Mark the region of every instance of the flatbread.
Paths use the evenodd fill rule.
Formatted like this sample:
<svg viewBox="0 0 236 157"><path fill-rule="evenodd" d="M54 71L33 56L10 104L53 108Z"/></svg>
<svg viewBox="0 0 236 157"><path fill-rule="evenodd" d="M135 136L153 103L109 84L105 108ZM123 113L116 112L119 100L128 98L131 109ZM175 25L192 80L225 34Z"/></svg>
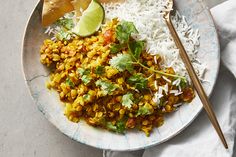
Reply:
<svg viewBox="0 0 236 157"><path fill-rule="evenodd" d="M55 22L66 13L73 11L74 9L73 5L71 4L71 0L44 0L42 15L42 25L44 26L48 26L53 23Z"/></svg>

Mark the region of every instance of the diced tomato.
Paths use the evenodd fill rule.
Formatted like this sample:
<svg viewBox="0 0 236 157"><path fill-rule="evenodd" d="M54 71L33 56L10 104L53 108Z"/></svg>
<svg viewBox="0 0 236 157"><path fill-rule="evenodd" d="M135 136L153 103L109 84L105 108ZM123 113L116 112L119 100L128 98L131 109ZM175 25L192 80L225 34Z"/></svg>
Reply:
<svg viewBox="0 0 236 157"><path fill-rule="evenodd" d="M114 33L113 32L111 29L109 29L106 31L105 32L103 35L104 39L104 43L107 44L111 43L112 41L112 37Z"/></svg>

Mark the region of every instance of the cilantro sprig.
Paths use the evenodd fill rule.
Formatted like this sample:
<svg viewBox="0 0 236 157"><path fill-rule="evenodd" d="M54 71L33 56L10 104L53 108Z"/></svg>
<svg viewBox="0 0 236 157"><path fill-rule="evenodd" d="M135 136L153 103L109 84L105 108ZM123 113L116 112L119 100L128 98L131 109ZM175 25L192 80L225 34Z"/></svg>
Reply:
<svg viewBox="0 0 236 157"><path fill-rule="evenodd" d="M180 78L184 80L186 80L186 78L178 75L169 74L162 71L156 70L145 65L140 61L140 57L142 52L143 52L145 45L145 41L139 41L131 39L131 35L137 33L135 34L139 33L132 22L122 21L116 28L116 33L117 39L119 42L119 44L115 44L111 45L111 51L112 53L116 53L120 51L123 47L127 46L129 51L128 50L128 54L119 54L111 59L110 61L110 65L118 70L122 72L126 70L128 70L131 74L134 68L134 65L138 65L146 69L158 74L162 75L176 78Z"/></svg>

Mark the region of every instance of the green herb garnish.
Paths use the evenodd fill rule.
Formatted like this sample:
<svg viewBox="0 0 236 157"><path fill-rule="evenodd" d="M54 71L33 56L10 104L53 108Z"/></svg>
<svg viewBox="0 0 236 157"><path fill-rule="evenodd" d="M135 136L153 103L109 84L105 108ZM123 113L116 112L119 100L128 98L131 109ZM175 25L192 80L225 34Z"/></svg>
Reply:
<svg viewBox="0 0 236 157"><path fill-rule="evenodd" d="M92 70L88 69L78 68L78 72L80 75L81 76L85 75L89 75L91 71Z"/></svg>
<svg viewBox="0 0 236 157"><path fill-rule="evenodd" d="M66 84L71 87L73 88L74 87L74 83L72 82L70 78L67 78L66 80Z"/></svg>
<svg viewBox="0 0 236 157"><path fill-rule="evenodd" d="M75 25L74 24L73 19L65 18L61 18L63 19L59 19L57 22L57 25L59 25L69 30L72 30L70 29L74 28Z"/></svg>
<svg viewBox="0 0 236 157"><path fill-rule="evenodd" d="M188 85L186 80L181 79L179 86L183 89L187 87L187 85Z"/></svg>
<svg viewBox="0 0 236 157"><path fill-rule="evenodd" d="M184 80L187 78L180 76L166 73L162 71L156 70L154 68L150 68L142 63L140 59L141 54L144 49L145 42L141 41L131 40L131 34L134 33L139 33L132 22L122 21L116 28L116 34L117 38L120 43L121 44L116 44L112 45L111 50L111 52L115 53L119 52L122 48L128 47L130 53L126 54L119 54L111 59L110 62L111 66L115 68L121 72L127 70L131 73L134 69L134 65L137 65L142 67L155 73L162 75L176 78L180 78Z"/></svg>
<svg viewBox="0 0 236 157"><path fill-rule="evenodd" d="M126 45L120 44L112 44L111 43L110 48L111 53L115 54L116 53L120 52L124 47Z"/></svg>
<svg viewBox="0 0 236 157"><path fill-rule="evenodd" d="M147 103L146 102L144 106L140 106L136 116L145 115L143 116L148 115L149 115L153 113L153 109L151 105Z"/></svg>
<svg viewBox="0 0 236 157"><path fill-rule="evenodd" d="M63 40L70 40L71 36L70 33L64 30L59 31L56 35L56 37L57 39L62 41Z"/></svg>
<svg viewBox="0 0 236 157"><path fill-rule="evenodd" d="M132 22L123 21L123 22L116 27L116 34L117 38L121 44L126 43L128 43L131 35L133 33L138 33L138 32L136 28Z"/></svg>
<svg viewBox="0 0 236 157"><path fill-rule="evenodd" d="M145 42L143 41L131 41L133 42L129 42L128 45L129 50L133 57L137 60L139 60L141 54L144 49Z"/></svg>
<svg viewBox="0 0 236 157"><path fill-rule="evenodd" d="M136 74L132 76L127 80L129 84L134 85L135 88L139 90L142 90L147 89L148 81L148 79L143 77L143 74L139 73L137 74Z"/></svg>
<svg viewBox="0 0 236 157"><path fill-rule="evenodd" d="M111 122L107 122L106 125L107 128L112 131L123 134L125 130L125 122L123 121L119 121L115 124L117 125L113 125Z"/></svg>
<svg viewBox="0 0 236 157"><path fill-rule="evenodd" d="M118 121L116 124L117 128L117 132L120 133L124 133L125 129L125 122L123 121Z"/></svg>
<svg viewBox="0 0 236 157"><path fill-rule="evenodd" d="M123 94L122 101L122 105L128 108L131 108L134 100L133 94L132 93L128 93L124 95Z"/></svg>
<svg viewBox="0 0 236 157"><path fill-rule="evenodd" d="M92 79L89 75L83 75L81 79L82 81L85 85L89 84Z"/></svg>
<svg viewBox="0 0 236 157"><path fill-rule="evenodd" d="M100 75L104 74L105 70L104 66L97 66L95 69L95 74Z"/></svg>
<svg viewBox="0 0 236 157"><path fill-rule="evenodd" d="M92 77L90 75L91 70L89 69L78 68L78 73L80 74L82 82L86 85L90 83L92 79Z"/></svg>
<svg viewBox="0 0 236 157"><path fill-rule="evenodd" d="M117 127L110 122L107 122L106 126L109 130L114 131L118 130L117 129Z"/></svg>
<svg viewBox="0 0 236 157"><path fill-rule="evenodd" d="M87 102L91 101L91 95L90 94L87 94L83 95L83 98L85 102Z"/></svg>
<svg viewBox="0 0 236 157"><path fill-rule="evenodd" d="M111 92L114 92L118 87L118 86L107 81L101 80L97 80L95 84L101 88L102 92L104 95L109 95L113 93Z"/></svg>
<svg viewBox="0 0 236 157"><path fill-rule="evenodd" d="M134 67L133 64L132 57L128 54L118 54L117 56L113 57L110 61L110 65L114 68L115 68L121 72L124 72L122 71L129 70L127 71L132 72Z"/></svg>

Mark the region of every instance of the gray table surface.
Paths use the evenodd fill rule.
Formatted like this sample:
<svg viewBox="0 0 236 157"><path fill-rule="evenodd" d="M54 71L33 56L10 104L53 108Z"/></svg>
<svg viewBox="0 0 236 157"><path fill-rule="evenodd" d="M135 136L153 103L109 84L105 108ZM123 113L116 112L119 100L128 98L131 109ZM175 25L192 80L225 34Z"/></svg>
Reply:
<svg viewBox="0 0 236 157"><path fill-rule="evenodd" d="M0 43L0 59L1 57L0 66L1 67L0 74L0 157L62 157L102 157L102 151L88 146L83 145L70 139L61 133L51 124L47 121L34 104L29 94L22 75L21 58L21 46L25 24L38 0L8 0L6 1L0 0L0 34L1 38ZM211 7L225 0L207 0L209 7Z"/></svg>

